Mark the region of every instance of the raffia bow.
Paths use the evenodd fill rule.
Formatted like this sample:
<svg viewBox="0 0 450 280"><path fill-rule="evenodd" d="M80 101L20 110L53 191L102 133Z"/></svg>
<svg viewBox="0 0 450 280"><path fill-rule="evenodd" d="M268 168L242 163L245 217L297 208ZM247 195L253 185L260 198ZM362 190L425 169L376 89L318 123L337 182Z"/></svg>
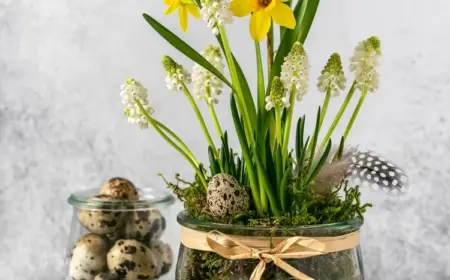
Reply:
<svg viewBox="0 0 450 280"><path fill-rule="evenodd" d="M249 280L260 280L265 270L268 263L272 262L278 267L297 279L304 280L314 280L312 278L293 267L282 259L299 259L350 249L359 245L359 231L336 237L303 237L299 236L291 237L259 237L247 236L227 235L217 231L206 232L198 231L182 227L181 241L186 247L197 250L214 252L225 258L232 260L253 259L259 259L260 261L254 270Z"/></svg>

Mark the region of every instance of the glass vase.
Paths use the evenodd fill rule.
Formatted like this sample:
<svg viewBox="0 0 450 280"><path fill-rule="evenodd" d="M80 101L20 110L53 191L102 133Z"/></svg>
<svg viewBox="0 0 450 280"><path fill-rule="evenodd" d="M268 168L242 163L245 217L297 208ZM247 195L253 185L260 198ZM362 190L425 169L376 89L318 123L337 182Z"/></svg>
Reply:
<svg viewBox="0 0 450 280"><path fill-rule="evenodd" d="M136 189L138 200L116 199L99 195L99 189L93 189L72 194L67 201L73 206L73 215L66 254L67 280L113 280L162 279L173 280L173 276L168 276L173 267L173 253L169 245L165 242L166 218L170 217L170 206L175 200L170 193L149 188L147 189Z"/></svg>
<svg viewBox="0 0 450 280"><path fill-rule="evenodd" d="M177 218L179 225L189 229L205 232L218 231L224 234L237 236L284 237L300 236L305 237L328 237L339 236L358 231L364 222L359 219L330 224L307 226L283 227L278 228L257 226L248 226L228 224L221 224L202 221L188 216L185 212L180 212ZM180 245L176 273L176 280L249 280L260 259L229 260L213 252L201 251L188 248L181 243ZM299 271L316 280L364 280L364 273L361 250L359 245L351 249L299 259L282 259ZM271 262L267 264L261 280L287 280L296 279Z"/></svg>

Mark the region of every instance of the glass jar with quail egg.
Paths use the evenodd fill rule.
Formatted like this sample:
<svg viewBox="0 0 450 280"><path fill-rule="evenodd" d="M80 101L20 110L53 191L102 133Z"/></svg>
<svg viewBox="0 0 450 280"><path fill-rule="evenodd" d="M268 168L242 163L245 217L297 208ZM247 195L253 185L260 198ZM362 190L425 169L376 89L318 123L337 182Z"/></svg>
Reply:
<svg viewBox="0 0 450 280"><path fill-rule="evenodd" d="M132 182L124 178L110 178L101 188L92 189L72 194L68 200L74 209L67 251L67 279L74 280L105 280L172 279L171 272L174 259L173 252L166 240L166 220L170 214L170 206L175 200L170 193L149 188L136 188Z"/></svg>

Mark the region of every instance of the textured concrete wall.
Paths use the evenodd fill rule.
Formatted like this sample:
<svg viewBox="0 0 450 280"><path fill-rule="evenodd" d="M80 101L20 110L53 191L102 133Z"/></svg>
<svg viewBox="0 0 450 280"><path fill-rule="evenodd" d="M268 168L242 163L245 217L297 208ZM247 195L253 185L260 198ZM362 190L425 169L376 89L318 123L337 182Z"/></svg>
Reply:
<svg viewBox="0 0 450 280"><path fill-rule="evenodd" d="M189 105L180 94L168 92L162 82L164 76L159 62L162 54L169 54L187 65L191 64L149 29L140 15L143 11L150 13L199 49L214 40L202 21L191 22L190 33L184 34L179 30L176 17L162 17L164 6L160 0L134 1L0 0L0 278L12 280L39 279L63 279L64 273L61 259L67 238L72 212L65 199L73 191L96 187L104 180L115 175L127 176L141 186L164 187L156 173L162 172L168 176L178 171L188 177L192 172L182 158L152 131L142 131L128 124L123 116L118 87L129 76L139 79L149 88L151 101L157 111L156 115L181 135L202 160L206 159L206 144ZM332 51L339 51L347 61L355 43L371 35L380 35L384 54L381 67L382 86L377 93L369 97L351 135L351 142L377 151L407 169L413 188L406 198L396 199L364 189L364 200L373 202L376 206L369 211L363 231L363 251L368 279L450 279L450 219L448 182L450 178L450 137L449 133L450 77L449 0L378 0L335 0L323 2L307 45L314 78ZM247 20L239 20L230 28L232 47L255 85L253 45L247 34ZM314 88L298 107L297 116L302 112L312 114L323 98ZM225 127L231 128L231 119L225 102L217 112ZM174 214L182 207L175 205L169 226L173 229L172 245L177 246L178 235ZM330 110L336 110L342 98L333 102Z"/></svg>

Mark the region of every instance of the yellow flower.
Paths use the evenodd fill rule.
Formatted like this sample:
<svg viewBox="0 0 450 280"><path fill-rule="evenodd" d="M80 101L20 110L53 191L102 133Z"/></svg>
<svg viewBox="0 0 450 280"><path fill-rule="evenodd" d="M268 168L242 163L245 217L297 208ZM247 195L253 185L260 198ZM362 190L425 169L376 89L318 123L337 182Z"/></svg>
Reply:
<svg viewBox="0 0 450 280"><path fill-rule="evenodd" d="M296 20L290 7L282 2L288 2L288 0L231 0L230 8L234 15L238 17L244 17L251 13L252 13L250 20L250 32L253 39L258 41L262 41L269 31L271 24L271 18L279 25L292 29L295 28Z"/></svg>
<svg viewBox="0 0 450 280"><path fill-rule="evenodd" d="M169 6L165 12L163 13L166 15L170 14L174 12L178 9L179 21L181 27L182 27L183 31L186 31L188 26L188 12L192 14L195 18L199 18L200 16L198 8L193 1L194 0L164 0L164 3Z"/></svg>

